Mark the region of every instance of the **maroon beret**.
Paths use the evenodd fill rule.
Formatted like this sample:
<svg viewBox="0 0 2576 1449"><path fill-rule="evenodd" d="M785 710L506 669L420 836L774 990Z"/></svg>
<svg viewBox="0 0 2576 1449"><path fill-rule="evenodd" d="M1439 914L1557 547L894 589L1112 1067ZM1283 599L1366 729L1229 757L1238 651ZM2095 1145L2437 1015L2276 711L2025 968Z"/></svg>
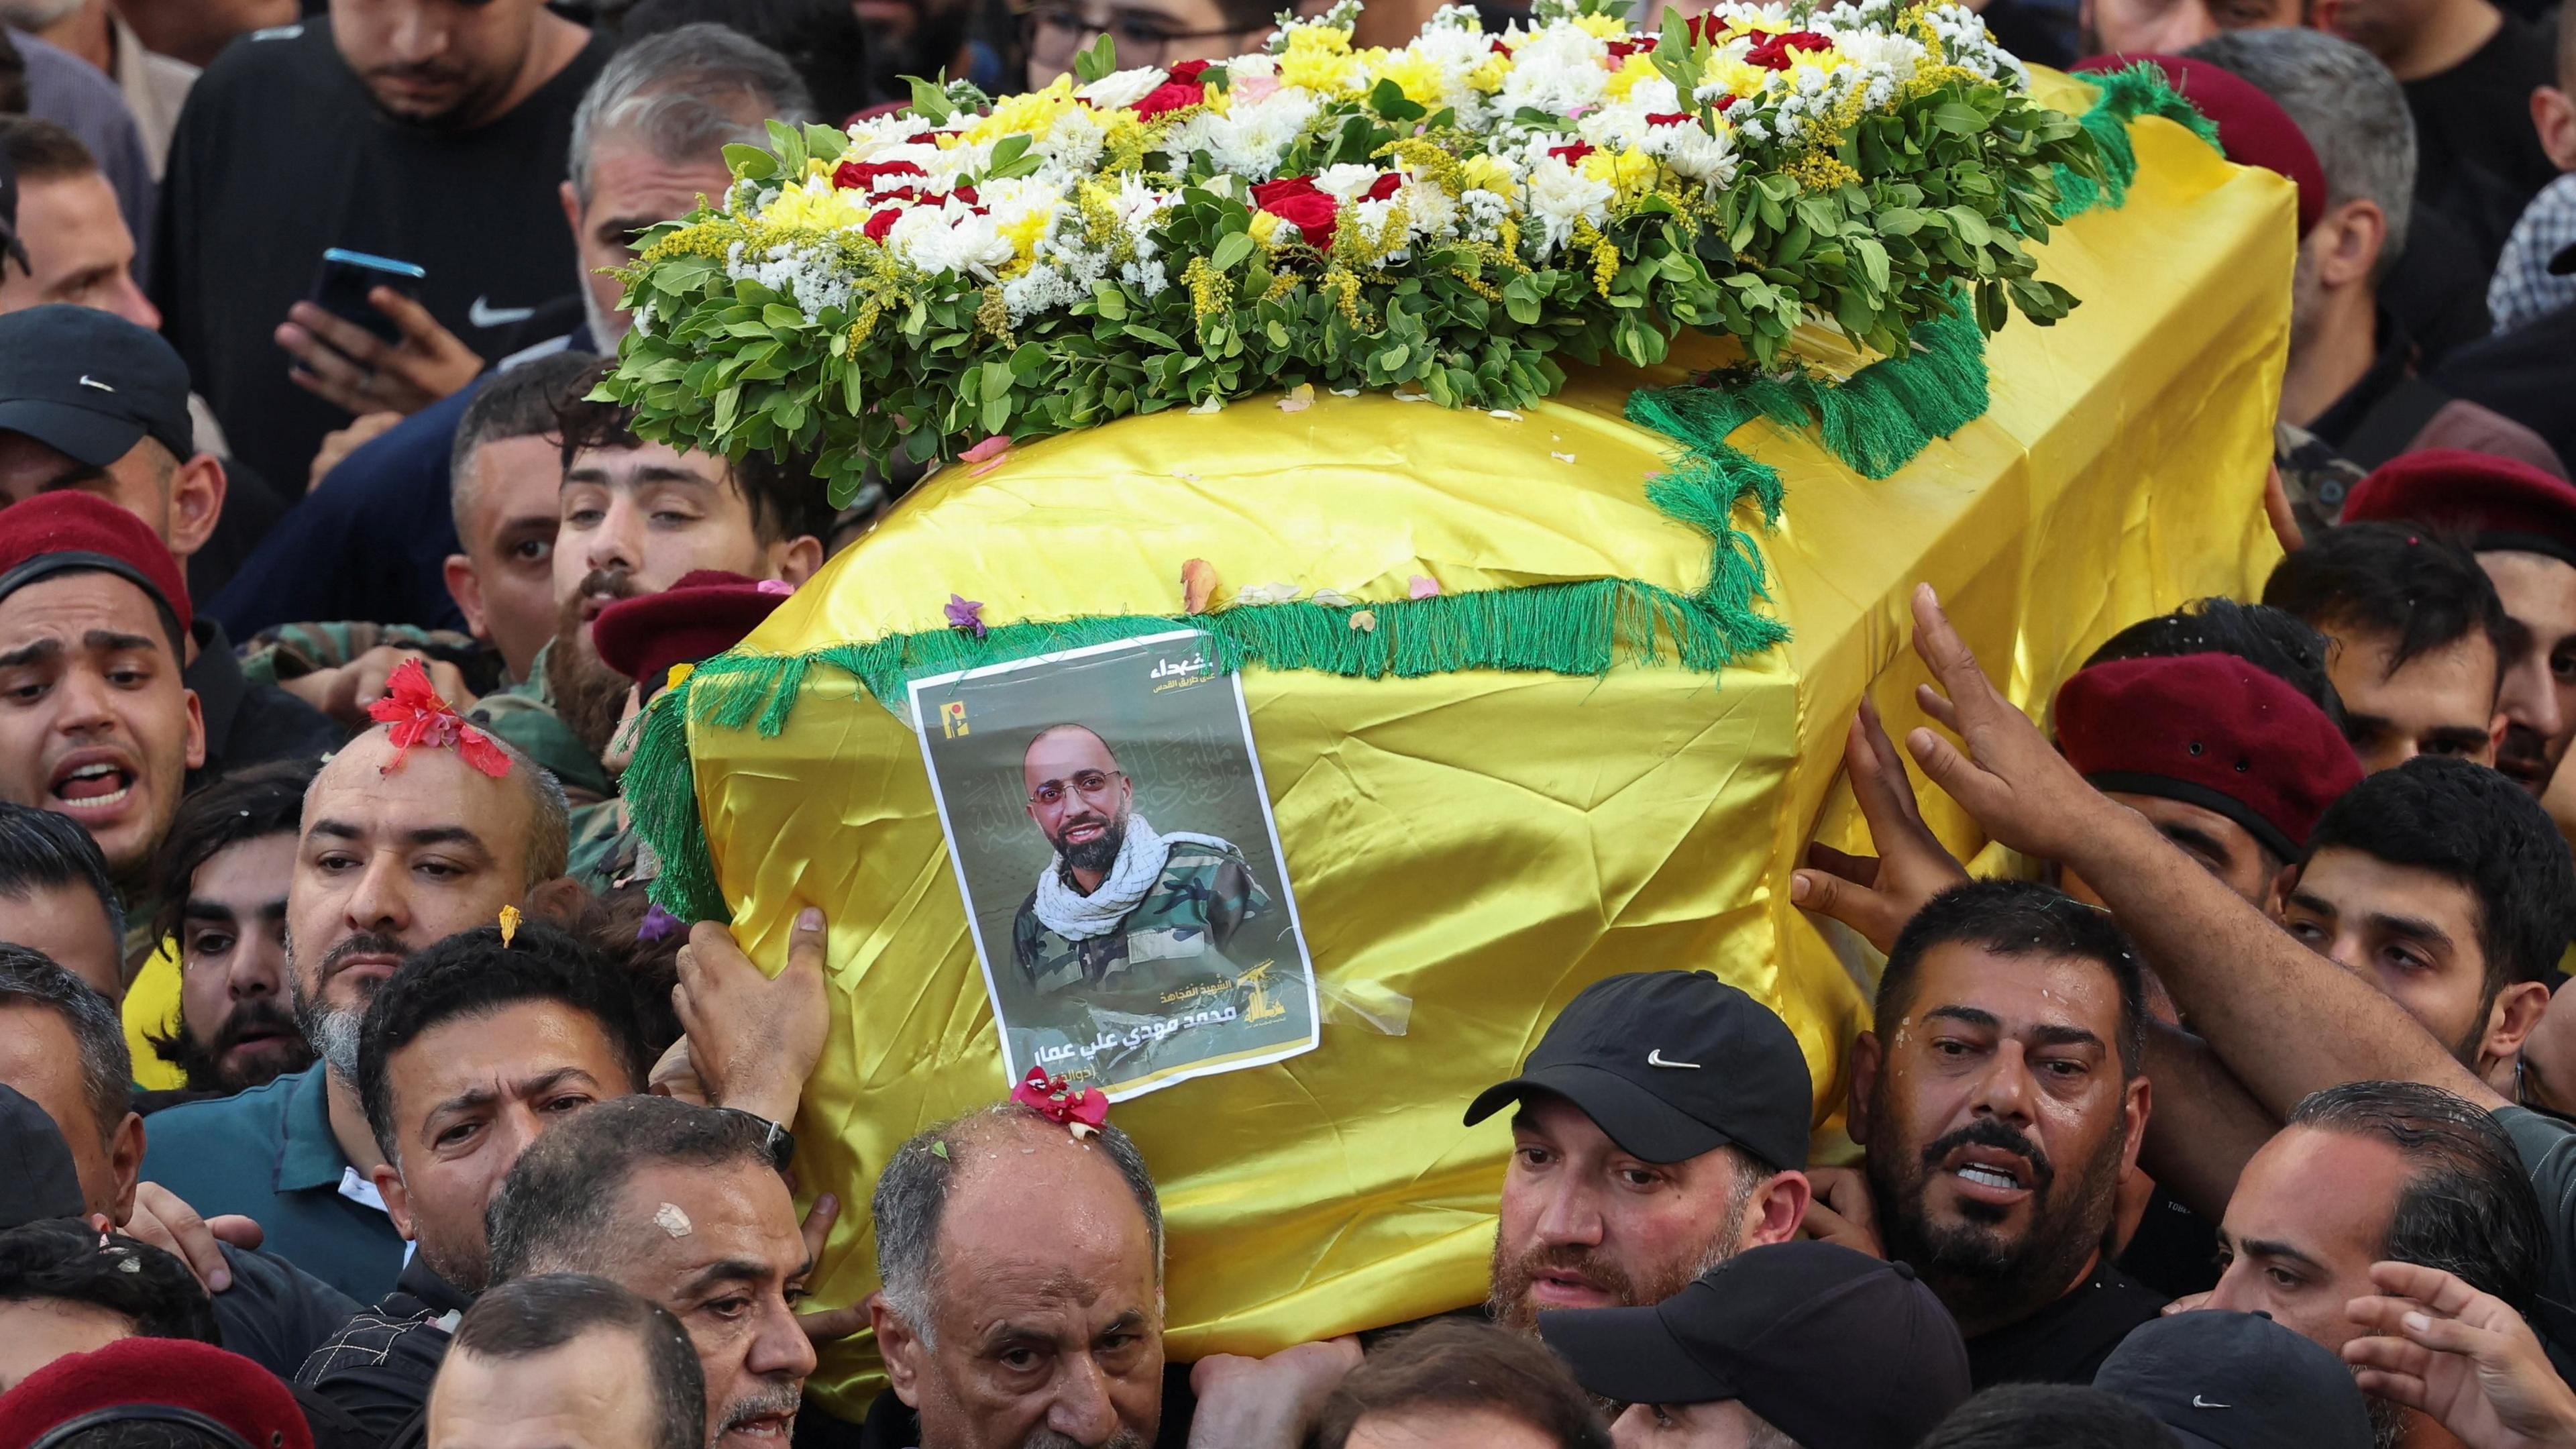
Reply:
<svg viewBox="0 0 2576 1449"><path fill-rule="evenodd" d="M2282 679L2233 654L2205 653L2106 662L2083 669L2068 680L2057 695L2055 720L2060 746L2069 761L2100 790L2174 799L2219 813L2241 825L2286 862L2302 859L2312 827L2330 804L2364 777L2352 748L2321 708Z"/></svg>
<svg viewBox="0 0 2576 1449"><path fill-rule="evenodd" d="M2096 56L2073 67L2078 73L2121 70L2143 61L2163 70L2174 89L2217 126L2221 149L2232 162L2276 171L2293 182L2298 192L2298 233L2303 237L2320 221L2327 204L2328 187L2314 148L2290 115L2266 92L2241 76L2208 62L2160 54Z"/></svg>
<svg viewBox="0 0 2576 1449"><path fill-rule="evenodd" d="M669 590L623 599L604 609L592 623L592 640L602 662L643 686L647 697L659 688L673 664L694 664L734 647L793 591L793 586L777 581L757 581L728 571L700 570L684 575Z"/></svg>
<svg viewBox="0 0 2576 1449"><path fill-rule="evenodd" d="M272 1374L247 1358L195 1341L137 1337L55 1360L0 1396L0 1449L25 1449L54 1429L84 1418L98 1422L157 1421L201 1425L207 1420L227 1428L256 1449L313 1449L312 1433L290 1390Z"/></svg>
<svg viewBox="0 0 2576 1449"><path fill-rule="evenodd" d="M123 577L145 591L162 608L175 633L174 649L180 649L194 619L183 573L168 547L136 516L91 494L65 490L43 493L0 510L0 598L57 573L99 570Z"/></svg>
<svg viewBox="0 0 2576 1449"><path fill-rule="evenodd" d="M2463 530L2479 551L2519 550L2545 554L2576 565L2576 485L2522 461L2458 449L2436 449L2402 454L2379 467L2351 489L2342 512L2343 522L2404 521Z"/></svg>

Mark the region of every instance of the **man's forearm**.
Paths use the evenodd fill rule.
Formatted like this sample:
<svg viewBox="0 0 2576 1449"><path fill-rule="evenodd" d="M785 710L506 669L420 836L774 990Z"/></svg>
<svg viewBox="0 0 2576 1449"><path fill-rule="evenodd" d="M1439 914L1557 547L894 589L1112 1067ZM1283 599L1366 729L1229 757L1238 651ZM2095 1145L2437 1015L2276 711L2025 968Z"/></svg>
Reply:
<svg viewBox="0 0 2576 1449"><path fill-rule="evenodd" d="M2102 898L2151 961L2191 1027L2267 1110L2279 1117L2310 1092L2356 1080L2390 1079L2426 1082L2491 1106L2503 1101L2447 1054L2395 1001L2333 962L2306 949L2164 838L2140 816L2106 802L2100 820L2073 834L2063 858Z"/></svg>
<svg viewBox="0 0 2576 1449"><path fill-rule="evenodd" d="M2234 1077L2205 1042L2178 1028L2150 1021L2147 1031L2146 1067L2153 1085L2153 1108L2139 1163L2173 1198L2211 1222L2220 1219L2246 1161L2275 1133L2281 1122Z"/></svg>

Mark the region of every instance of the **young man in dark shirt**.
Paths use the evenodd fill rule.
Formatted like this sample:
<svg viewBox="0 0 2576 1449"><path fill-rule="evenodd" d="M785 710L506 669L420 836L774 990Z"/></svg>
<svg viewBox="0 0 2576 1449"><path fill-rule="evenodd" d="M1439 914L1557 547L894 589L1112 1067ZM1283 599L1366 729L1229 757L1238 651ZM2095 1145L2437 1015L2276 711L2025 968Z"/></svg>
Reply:
<svg viewBox="0 0 2576 1449"><path fill-rule="evenodd" d="M2530 123L2531 91L2555 83L2550 32L2482 0L2322 0L2315 11L2318 24L2372 52L2402 83L2419 142L2417 194L2429 208L2459 221L2475 243L2481 275L2492 270L2505 238L2531 198L2558 175Z"/></svg>
<svg viewBox="0 0 2576 1449"><path fill-rule="evenodd" d="M325 433L347 421L345 402L417 407L467 381L530 310L564 292L576 260L556 203L575 106L605 60L607 45L531 0L336 0L328 18L257 34L226 53L193 89L174 138L161 215L155 294L167 327L239 454L266 478L303 479ZM368 371L351 366L288 314L312 290L324 251L338 246L423 267L416 309L379 290L404 336ZM420 378L453 361L463 372L421 396Z"/></svg>
<svg viewBox="0 0 2576 1449"><path fill-rule="evenodd" d="M2129 1330L2157 1316L2164 1298L2125 1276L2101 1253L2121 1183L2133 1176L2151 1105L2142 1066L2143 986L2137 954L2107 916L2037 882L1996 881L1962 884L1934 898L1903 931L1881 977L1873 1026L1855 1048L1848 1121L1865 1150L1872 1211L1888 1257L1908 1263L1947 1305L1966 1338L1974 1385L2020 1382L2085 1383Z"/></svg>

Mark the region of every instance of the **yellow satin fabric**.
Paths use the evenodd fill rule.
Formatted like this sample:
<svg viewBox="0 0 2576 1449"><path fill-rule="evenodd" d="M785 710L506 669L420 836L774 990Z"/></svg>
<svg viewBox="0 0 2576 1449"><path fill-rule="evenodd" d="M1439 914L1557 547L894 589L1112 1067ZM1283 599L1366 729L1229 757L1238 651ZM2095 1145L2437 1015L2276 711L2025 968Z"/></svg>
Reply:
<svg viewBox="0 0 2576 1449"><path fill-rule="evenodd" d="M1786 894L1787 873L1818 829L1850 843L1857 821L1839 777L1842 734L1865 688L1899 729L1914 722L1906 595L1928 579L2015 700L2036 708L2089 647L2123 624L2206 593L2249 595L2277 556L2259 505L2282 361L2293 247L2292 190L2272 174L2230 167L2179 127L2154 119L2132 127L2142 167L2126 209L2079 218L2046 249L2042 270L2085 301L2054 330L2016 321L1991 343L1992 411L1887 481L1857 478L1811 440L1756 422L1733 439L1782 471L1787 521L1762 542L1791 644L1715 676L1624 665L1601 680L1487 672L1381 682L1250 669L1244 685L1291 875L1328 1005L1320 1050L1271 1066L1188 1083L1117 1107L1157 1174L1170 1224L1168 1346L1175 1361L1218 1351L1253 1353L1481 1300L1508 1137L1503 1121L1461 1127L1463 1104L1515 1066L1577 989L1614 971L1708 967L1781 1009L1807 1049L1824 1143L1837 1139L1843 1056L1865 1015L1864 990ZM1619 575L1687 591L1706 578L1708 543L1643 501L1668 445L1619 419L1628 391L1680 373L1595 369L1516 421L1363 395L1285 415L1266 397L1207 416L1162 414L1030 445L980 479L949 469L777 611L743 647L785 653L941 626L951 592L984 601L987 622L1180 609L1182 564L1206 558L1232 589L1274 581L1392 600L1420 573L1455 591ZM740 936L774 964L798 907L828 911L834 1024L798 1125L800 1178L846 1203L814 1284L824 1302L852 1302L875 1286L865 1206L877 1166L905 1136L1005 1093L994 1030L917 745L896 717L831 668L814 669L783 735L698 726L692 738L701 806ZM865 1340L828 1352L816 1387L853 1417L881 1378ZM2091 90L2051 75L2052 99L2080 111Z"/></svg>

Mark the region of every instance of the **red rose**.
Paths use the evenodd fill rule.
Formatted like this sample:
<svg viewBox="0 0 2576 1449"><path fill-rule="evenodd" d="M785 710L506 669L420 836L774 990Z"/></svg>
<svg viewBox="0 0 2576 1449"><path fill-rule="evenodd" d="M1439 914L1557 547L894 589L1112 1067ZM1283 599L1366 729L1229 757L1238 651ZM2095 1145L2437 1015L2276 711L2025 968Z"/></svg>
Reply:
<svg viewBox="0 0 2576 1449"><path fill-rule="evenodd" d="M885 162L844 161L833 173L834 186L841 189L860 189L875 193L877 179L888 176L927 176L920 166L908 161L896 160Z"/></svg>
<svg viewBox="0 0 2576 1449"><path fill-rule="evenodd" d="M1329 246L1337 224L1337 204L1331 196L1318 190L1308 176L1256 184L1251 189L1255 207L1298 227L1308 243L1320 249Z"/></svg>
<svg viewBox="0 0 2576 1449"><path fill-rule="evenodd" d="M1378 177L1364 194L1366 200L1381 201L1391 198L1401 187L1403 178L1399 173L1389 172Z"/></svg>
<svg viewBox="0 0 2576 1449"><path fill-rule="evenodd" d="M1717 99L1714 104L1715 109L1720 115L1724 113L1741 98L1730 94Z"/></svg>
<svg viewBox="0 0 2576 1449"><path fill-rule="evenodd" d="M1546 154L1552 157L1564 160L1570 165L1578 165L1584 158L1593 153L1596 148L1589 143L1579 141L1568 145L1549 148Z"/></svg>
<svg viewBox="0 0 2576 1449"><path fill-rule="evenodd" d="M1729 22L1713 14L1690 16L1686 20L1687 31L1693 41L1715 43L1722 41L1732 28Z"/></svg>
<svg viewBox="0 0 2576 1449"><path fill-rule="evenodd" d="M1148 121L1172 111L1203 104L1205 99L1205 86L1199 83L1175 81L1159 86L1135 103L1131 109L1140 121Z"/></svg>
<svg viewBox="0 0 2576 1449"><path fill-rule="evenodd" d="M1747 53L1746 64L1774 70L1788 70L1792 63L1789 52L1793 50L1813 51L1831 49L1830 37L1813 32L1793 31L1779 34L1759 42Z"/></svg>
<svg viewBox="0 0 2576 1449"><path fill-rule="evenodd" d="M951 195L953 199L967 204L971 206L979 202L979 197L975 188L970 185L962 185L955 188Z"/></svg>
<svg viewBox="0 0 2576 1449"><path fill-rule="evenodd" d="M1696 119L1689 111L1678 113L1650 113L1644 118L1650 126L1663 126L1689 124Z"/></svg>
<svg viewBox="0 0 2576 1449"><path fill-rule="evenodd" d="M1167 83L1196 83L1211 62L1204 59L1192 59L1176 63L1168 69Z"/></svg>
<svg viewBox="0 0 2576 1449"><path fill-rule="evenodd" d="M1491 41L1489 53L1506 57L1512 56L1513 48L1498 38Z"/></svg>
<svg viewBox="0 0 2576 1449"><path fill-rule="evenodd" d="M1645 36L1634 39L1609 41L1606 46L1608 58L1623 61L1629 55L1639 53L1650 53L1656 48L1659 37Z"/></svg>
<svg viewBox="0 0 2576 1449"><path fill-rule="evenodd" d="M870 240L882 243L894 224L903 215L904 207L887 207L872 214L864 225L863 232Z"/></svg>

